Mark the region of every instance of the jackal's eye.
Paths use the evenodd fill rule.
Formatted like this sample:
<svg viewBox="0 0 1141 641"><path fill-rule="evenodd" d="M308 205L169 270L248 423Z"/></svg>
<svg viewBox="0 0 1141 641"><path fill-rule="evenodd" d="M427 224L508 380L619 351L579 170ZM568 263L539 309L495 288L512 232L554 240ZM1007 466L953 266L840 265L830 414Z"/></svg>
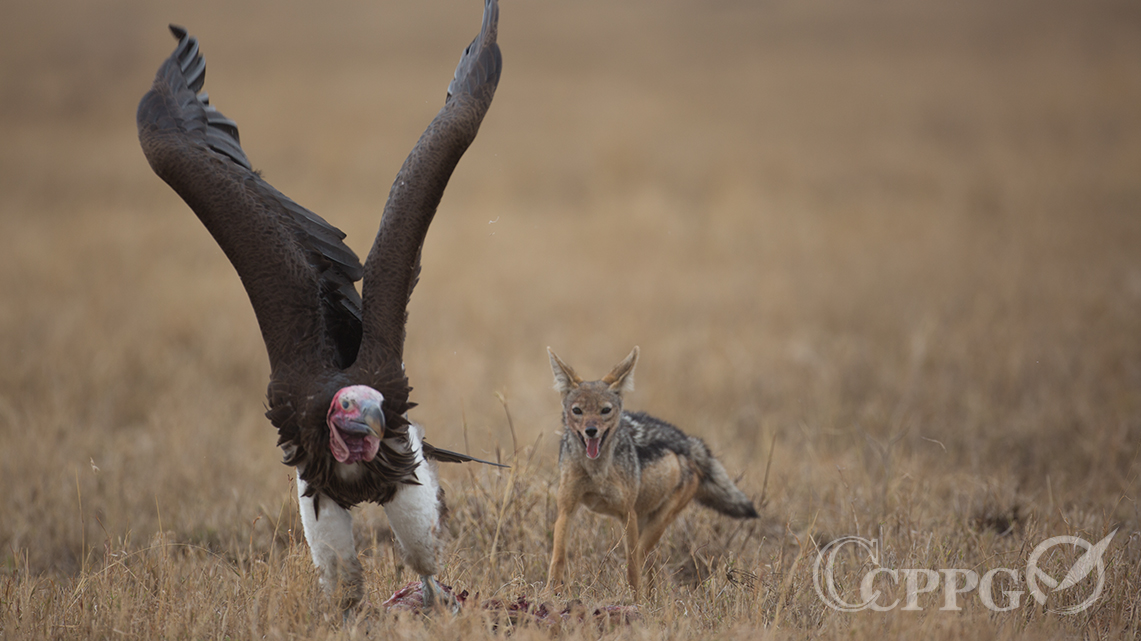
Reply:
<svg viewBox="0 0 1141 641"><path fill-rule="evenodd" d="M572 413L576 415L582 415L583 413L582 409L581 408L576 406L572 408Z"/></svg>
<svg viewBox="0 0 1141 641"><path fill-rule="evenodd" d="M600 412L604 415L608 415L610 412L611 414L612 408L608 406L607 407L603 407Z"/></svg>

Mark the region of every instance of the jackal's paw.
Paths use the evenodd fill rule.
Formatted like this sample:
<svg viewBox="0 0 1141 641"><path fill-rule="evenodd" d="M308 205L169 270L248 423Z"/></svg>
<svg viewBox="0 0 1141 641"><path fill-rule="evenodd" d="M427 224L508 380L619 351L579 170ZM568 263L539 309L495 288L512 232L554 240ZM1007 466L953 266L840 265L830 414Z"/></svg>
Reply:
<svg viewBox="0 0 1141 641"><path fill-rule="evenodd" d="M554 597L562 595L565 591L565 585L561 582L553 583L549 581L539 593L539 598L544 601L553 599Z"/></svg>

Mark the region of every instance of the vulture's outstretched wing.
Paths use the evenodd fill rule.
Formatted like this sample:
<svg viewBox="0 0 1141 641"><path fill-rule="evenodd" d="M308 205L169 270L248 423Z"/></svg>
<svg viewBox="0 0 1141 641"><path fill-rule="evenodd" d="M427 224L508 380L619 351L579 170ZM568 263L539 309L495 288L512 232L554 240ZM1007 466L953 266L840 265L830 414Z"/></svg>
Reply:
<svg viewBox="0 0 1141 641"><path fill-rule="evenodd" d="M498 9L497 0L486 0L481 31L464 52L449 86L444 106L422 135L400 170L392 186L377 236L366 261L362 287L363 305L363 334L357 368L366 379L374 373L389 372L402 366L407 303L418 278L422 244L448 181L460 158L474 139L493 98L502 67L501 55L496 43Z"/></svg>
<svg viewBox="0 0 1141 641"><path fill-rule="evenodd" d="M136 115L141 146L153 170L182 197L212 234L238 272L255 311L275 377L286 371L301 371L311 375L336 367L345 368L354 361L361 337L360 300L353 283L363 275L358 257L342 241L344 233L283 195L254 172L240 144L236 124L214 109L204 91L205 63L198 50L198 40L172 24L170 29L179 42L174 52L160 67L151 90L142 98Z"/></svg>
<svg viewBox="0 0 1141 641"><path fill-rule="evenodd" d="M479 459L463 454L435 447L425 441L421 443L423 452L426 458L443 462L453 463L476 462L503 468L509 468L510 466Z"/></svg>

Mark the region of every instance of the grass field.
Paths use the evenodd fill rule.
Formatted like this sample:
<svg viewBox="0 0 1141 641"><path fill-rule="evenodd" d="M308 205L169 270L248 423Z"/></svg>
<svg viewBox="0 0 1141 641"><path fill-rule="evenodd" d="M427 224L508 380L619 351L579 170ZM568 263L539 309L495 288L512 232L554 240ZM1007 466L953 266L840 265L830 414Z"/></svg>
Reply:
<svg viewBox="0 0 1141 641"><path fill-rule="evenodd" d="M506 66L490 115L452 180L424 249L424 271L411 305L406 357L418 419L434 444L512 463L511 471L451 466L440 470L450 503L442 580L487 598L540 598L551 543L560 409L544 350L549 344L586 376L601 376L636 344L643 350L629 407L650 411L706 439L761 508L762 519L742 524L693 507L666 533L656 561L665 578L641 607L642 621L612 629L570 625L554 634L574 638L1138 638L1141 628L1141 9L1136 2L734 1L502 2L499 37ZM379 605L412 576L395 568L392 538L382 508L360 507L357 536L366 563L368 600L360 623L346 627L321 596L296 515L296 496L262 406L269 368L251 308L232 267L192 213L149 169L135 138L134 108L174 44L165 24L179 22L201 38L212 102L240 125L244 149L273 185L345 230L356 252L366 253L396 168L441 104L458 55L479 27L480 2L171 2L53 0L9 6L0 22L0 550L0 638L492 638L492 618L478 611L432 621L389 615ZM920 611L842 613L827 607L812 583L818 547L849 534L878 539L885 568L1022 568L1038 543L1063 534L1098 541L1114 530L1097 604L1075 616L1049 612L1090 595L1092 576L1040 606L1026 592L1012 611L990 611L975 592L960 596L961 611L943 611L943 590L918 595ZM572 538L567 595L588 605L629 602L619 528L604 518L580 512ZM836 572L851 601L870 563L850 554ZM1041 566L1058 581L1081 552L1059 547ZM547 629L524 626L518 638L548 637Z"/></svg>

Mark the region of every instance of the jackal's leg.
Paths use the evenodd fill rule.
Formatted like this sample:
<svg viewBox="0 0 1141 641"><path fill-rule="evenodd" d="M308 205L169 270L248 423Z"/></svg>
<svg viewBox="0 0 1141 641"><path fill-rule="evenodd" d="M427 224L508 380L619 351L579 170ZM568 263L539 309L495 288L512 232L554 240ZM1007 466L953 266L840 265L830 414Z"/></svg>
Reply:
<svg viewBox="0 0 1141 641"><path fill-rule="evenodd" d="M696 493L699 483L699 476L691 475L687 481L678 487L664 505L654 512L648 515L641 523L641 530L640 543L644 554L648 557L653 553L662 536L669 525L674 522L680 513L692 500ZM655 582L655 573L651 567L648 577L649 589L653 589Z"/></svg>
<svg viewBox="0 0 1141 641"><path fill-rule="evenodd" d="M327 595L331 597L339 595L342 611L347 613L360 602L364 594L362 582L363 569L358 559L352 533L352 517L349 511L339 506L330 498L320 493L310 497L304 496L308 485L300 478L301 468L298 468L297 484L301 518L305 535L315 565L320 573L320 582Z"/></svg>
<svg viewBox="0 0 1141 641"><path fill-rule="evenodd" d="M558 588L562 583L566 560L566 551L567 535L571 520L578 507L579 497L570 493L562 491L562 483L560 483L560 491L557 498L558 514L554 528L554 536L552 554L548 575L548 581L545 589L549 590Z"/></svg>
<svg viewBox="0 0 1141 641"><path fill-rule="evenodd" d="M655 548L668 525L674 521L680 510L668 510L672 505L653 514L648 518L641 531L640 544L644 556L643 562L646 566L647 584L646 589L647 595L656 589L657 572L655 566L657 557Z"/></svg>
<svg viewBox="0 0 1141 641"><path fill-rule="evenodd" d="M626 524L626 536L627 568L628 580L634 592L634 602L640 601L640 592L641 574L644 558L644 551L641 546L637 514L632 508L628 513Z"/></svg>
<svg viewBox="0 0 1141 641"><path fill-rule="evenodd" d="M667 527L671 524L691 501L695 495L699 484L699 479L695 474L688 482L678 488L664 505L650 515L643 523L641 534L641 544L644 552L648 553L655 548Z"/></svg>

